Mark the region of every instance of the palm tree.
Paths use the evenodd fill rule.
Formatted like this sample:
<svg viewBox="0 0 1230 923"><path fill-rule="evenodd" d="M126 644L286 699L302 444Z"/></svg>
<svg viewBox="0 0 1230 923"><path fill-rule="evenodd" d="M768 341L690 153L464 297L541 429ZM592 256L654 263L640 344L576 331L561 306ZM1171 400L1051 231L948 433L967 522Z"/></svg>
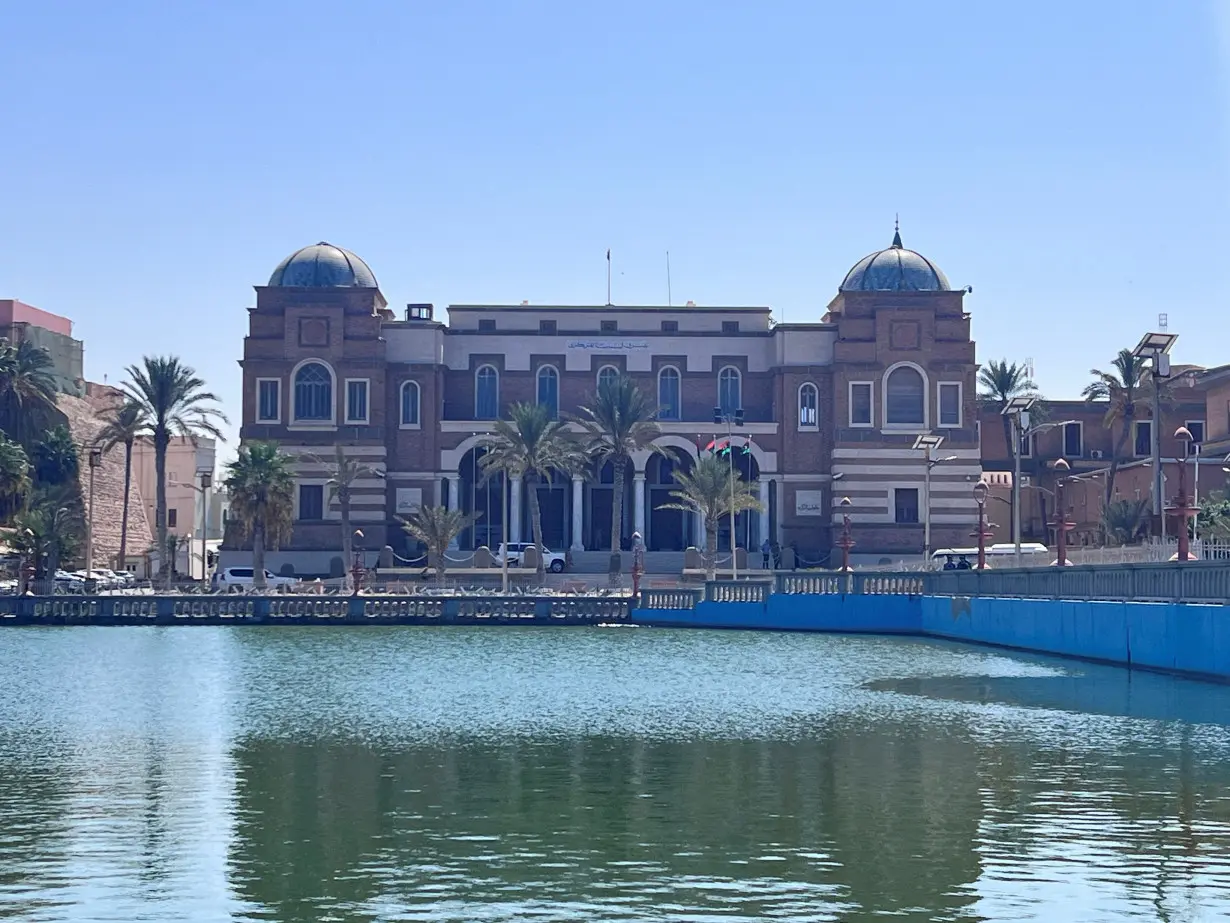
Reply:
<svg viewBox="0 0 1230 923"><path fill-rule="evenodd" d="M1038 395L1037 386L1028 373L1028 368L1023 364L1002 359L989 361L986 366L979 369L978 383L981 388L978 398L983 407L1002 413L1013 398ZM1013 444L1011 419L1006 415L1002 415L1005 443L1012 460L1021 447Z"/></svg>
<svg viewBox="0 0 1230 923"><path fill-rule="evenodd" d="M552 470L574 473L583 469L586 459L580 443L566 432L563 424L551 418L547 406L522 401L509 407L509 419L496 421L494 432L481 441L486 450L480 462L485 475L500 471L513 481L524 478L529 496L529 507L534 544L539 548L537 574L540 582L545 579L540 506L538 501L537 486L542 477L550 478Z"/></svg>
<svg viewBox="0 0 1230 923"><path fill-rule="evenodd" d="M0 523L8 523L24 506L31 490L30 465L29 459L24 449L18 444L0 434Z"/></svg>
<svg viewBox="0 0 1230 923"><path fill-rule="evenodd" d="M253 442L240 447L237 459L229 464L224 482L230 498L230 522L234 524L237 540L252 536L254 588L264 589L266 585L264 560L266 545L274 550L291 536L293 524L294 480L291 467L294 458L281 452L276 444L271 442Z"/></svg>
<svg viewBox="0 0 1230 923"><path fill-rule="evenodd" d="M55 486L76 482L80 468L80 459L77 446L68 427L63 424L52 429L33 446L32 460L35 479L38 484L46 486Z"/></svg>
<svg viewBox="0 0 1230 923"><path fill-rule="evenodd" d="M119 569L125 568L130 502L133 450L136 440L146 427L146 422L141 405L129 400L124 400L115 404L104 417L104 427L100 433L98 439L104 453L108 452L117 445L123 444L125 451L124 488L119 549Z"/></svg>
<svg viewBox="0 0 1230 923"><path fill-rule="evenodd" d="M331 459L325 459L319 456L309 454L302 457L308 463L324 467L330 476L327 482L330 501L337 499L340 507L342 538L342 560L349 563L352 559L353 533L351 526L351 510L352 486L357 479L381 477L380 472L345 455L343 447L339 444L335 446L335 456ZM343 578L343 591L350 589L351 575L347 569Z"/></svg>
<svg viewBox="0 0 1230 923"><path fill-rule="evenodd" d="M441 506L423 506L406 518L399 518L404 531L427 546L429 561L434 561L437 586L443 586L446 563L446 549L462 532L473 524L477 517L465 513L459 509L448 509Z"/></svg>
<svg viewBox="0 0 1230 923"><path fill-rule="evenodd" d="M1112 362L1113 371L1089 370L1094 380L1082 390L1082 395L1087 402L1108 401L1108 406L1103 421L1105 427L1113 431L1116 425L1120 426L1120 431L1114 440L1110 465L1106 481L1104 507L1109 506L1114 493L1115 480L1123 458L1123 451L1137 417L1140 402L1152 392L1152 380L1145 358L1133 355L1130 350L1122 349Z"/></svg>
<svg viewBox="0 0 1230 923"><path fill-rule="evenodd" d="M764 510L752 484L742 479L738 472L732 473L729 462L711 453L698 458L690 473L676 471L674 475L679 487L669 493L676 501L660 505L658 509L671 509L699 513L704 521L706 533L706 563L707 579L714 580L716 564L718 527L722 517L748 510Z"/></svg>
<svg viewBox="0 0 1230 923"><path fill-rule="evenodd" d="M220 441L224 438L217 424L227 422L225 415L214 406L219 398L204 389L204 382L175 356L157 357L145 356L141 366L131 366L126 369L129 379L122 387L125 397L140 408L144 423L141 432L152 437L155 453L156 500L156 546L165 549L167 540L166 457L171 439L176 435L194 441L199 435L208 435ZM160 573L165 578L168 573L165 562L160 559Z"/></svg>
<svg viewBox="0 0 1230 923"><path fill-rule="evenodd" d="M1108 538L1121 546L1134 544L1143 537L1148 527L1150 503L1149 499L1118 499L1104 505L1102 516L1102 525Z"/></svg>
<svg viewBox="0 0 1230 923"><path fill-rule="evenodd" d="M671 454L653 442L662 433L657 423L657 408L629 376L622 375L600 382L594 401L588 406L581 406L579 415L573 418L582 428L586 452L599 472L608 461L612 463L614 475L613 483L610 573L615 574L621 571L620 559L623 501L626 469L634 453L644 451L665 455Z"/></svg>
<svg viewBox="0 0 1230 923"><path fill-rule="evenodd" d="M15 345L6 340L0 340L0 429L12 439L29 448L36 437L49 429L56 414L56 384L51 372L53 365L50 353L26 341Z"/></svg>
<svg viewBox="0 0 1230 923"><path fill-rule="evenodd" d="M12 542L18 552L35 563L36 569L40 567L40 562L46 563L41 572L50 592L54 589L54 578L62 562L76 554L84 538L84 519L82 507L72 485L62 485L37 491L31 500L29 508L15 518Z"/></svg>

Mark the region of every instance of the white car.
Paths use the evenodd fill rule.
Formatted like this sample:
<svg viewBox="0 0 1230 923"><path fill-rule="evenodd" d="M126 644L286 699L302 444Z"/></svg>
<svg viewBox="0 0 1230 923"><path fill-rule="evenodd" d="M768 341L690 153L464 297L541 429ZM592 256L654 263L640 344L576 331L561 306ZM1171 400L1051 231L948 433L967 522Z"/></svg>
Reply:
<svg viewBox="0 0 1230 923"><path fill-rule="evenodd" d="M230 567L217 570L213 577L212 585L215 590L228 590L232 588L251 588L254 584L254 569L250 567ZM298 578L278 576L265 569L265 581L267 586L272 589L293 586L299 583Z"/></svg>
<svg viewBox="0 0 1230 923"><path fill-rule="evenodd" d="M501 543L492 556L495 562L502 565L505 553L509 554L509 567L519 567L525 549L533 547L533 542L526 543ZM553 552L541 546L541 552L545 568L553 573L562 573L565 569L567 562L567 557L565 553Z"/></svg>

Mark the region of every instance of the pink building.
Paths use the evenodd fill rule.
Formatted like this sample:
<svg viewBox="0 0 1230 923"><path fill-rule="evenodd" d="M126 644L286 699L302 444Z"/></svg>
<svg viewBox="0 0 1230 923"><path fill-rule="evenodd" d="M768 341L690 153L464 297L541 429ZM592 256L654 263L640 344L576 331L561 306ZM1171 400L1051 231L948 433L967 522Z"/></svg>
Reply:
<svg viewBox="0 0 1230 923"><path fill-rule="evenodd" d="M0 338L15 343L28 342L47 351L51 358L53 376L60 391L80 397L85 397L83 362L83 343L72 336L72 321L14 299L0 299Z"/></svg>

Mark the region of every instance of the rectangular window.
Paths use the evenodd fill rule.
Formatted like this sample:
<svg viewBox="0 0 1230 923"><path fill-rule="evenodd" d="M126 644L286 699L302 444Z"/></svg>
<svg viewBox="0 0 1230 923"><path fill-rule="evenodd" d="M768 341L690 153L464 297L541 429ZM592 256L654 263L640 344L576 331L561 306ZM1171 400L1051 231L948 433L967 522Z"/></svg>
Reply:
<svg viewBox="0 0 1230 923"><path fill-rule="evenodd" d="M324 489L322 485L305 485L299 486L299 502L298 519L303 520L322 520L324 516Z"/></svg>
<svg viewBox="0 0 1230 923"><path fill-rule="evenodd" d="M167 509L167 522L168 528L175 528L178 524L178 513L177 509L172 507Z"/></svg>
<svg viewBox="0 0 1230 923"><path fill-rule="evenodd" d="M557 331L557 322L554 320L539 320L539 332L545 334L555 334Z"/></svg>
<svg viewBox="0 0 1230 923"><path fill-rule="evenodd" d="M485 318L478 321L478 330L481 332L494 332L496 329L496 323L495 319L489 318Z"/></svg>
<svg viewBox="0 0 1230 923"><path fill-rule="evenodd" d="M678 322L673 320L665 320L661 322L661 331L665 333L677 333L679 328L678 326Z"/></svg>
<svg viewBox="0 0 1230 923"><path fill-rule="evenodd" d="M613 320L602 320L600 323L600 331L606 333L612 333L617 332L618 328L617 321Z"/></svg>
<svg viewBox="0 0 1230 923"><path fill-rule="evenodd" d="M1021 439L1019 446L1019 456L1022 458L1032 458L1034 453L1035 435L1031 435Z"/></svg>
<svg viewBox="0 0 1230 923"><path fill-rule="evenodd" d="M362 380L347 380L346 385L347 400L346 405L346 423L368 423L368 380Z"/></svg>
<svg viewBox="0 0 1230 923"><path fill-rule="evenodd" d="M722 321L722 332L726 334L740 333L740 326L738 321Z"/></svg>
<svg viewBox="0 0 1230 923"><path fill-rule="evenodd" d="M257 379L257 422L278 422L280 418L280 379Z"/></svg>
<svg viewBox="0 0 1230 923"><path fill-rule="evenodd" d="M849 417L851 426L873 426L872 407L872 382L851 382L849 393L850 412Z"/></svg>
<svg viewBox="0 0 1230 923"><path fill-rule="evenodd" d="M1185 425L1192 434L1192 442L1196 444L1202 444L1205 440L1205 420L1190 420L1185 422Z"/></svg>
<svg viewBox="0 0 1230 923"><path fill-rule="evenodd" d="M955 382L945 382L939 384L939 426L944 427L961 427L962 384Z"/></svg>
<svg viewBox="0 0 1230 923"><path fill-rule="evenodd" d="M919 522L919 490L915 488L899 488L894 490L895 522L899 524L913 524Z"/></svg>
<svg viewBox="0 0 1230 923"><path fill-rule="evenodd" d="M1079 422L1074 422L1065 424L1064 431L1064 457L1069 458L1079 458L1083 456L1083 424Z"/></svg>
<svg viewBox="0 0 1230 923"><path fill-rule="evenodd" d="M1134 444L1134 455L1138 457L1150 456L1152 453L1152 421L1135 421Z"/></svg>

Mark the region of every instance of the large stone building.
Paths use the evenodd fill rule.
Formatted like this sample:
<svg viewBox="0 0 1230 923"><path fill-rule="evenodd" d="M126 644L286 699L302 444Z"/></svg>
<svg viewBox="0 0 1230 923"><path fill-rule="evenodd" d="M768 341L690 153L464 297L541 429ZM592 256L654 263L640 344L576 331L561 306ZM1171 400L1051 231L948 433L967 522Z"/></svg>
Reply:
<svg viewBox="0 0 1230 923"><path fill-rule="evenodd" d="M482 514L461 547L503 540L502 483L481 478L481 440L514 401L538 401L564 416L586 402L604 375L630 375L661 405L661 444L674 450L673 458L638 456L628 479L624 533L641 530L651 551L676 551L704 541L693 516L661 508L674 484L673 472L727 437L727 426L714 424L715 407L742 412L742 425L732 425L735 464L757 485L766 512L741 514L734 527L739 545L757 548L764 539L794 545L804 560L827 559L841 518L840 499L848 496L857 555L897 557L921 551L925 462L913 443L922 432L944 435L943 456L955 458L933 472L929 499L934 546L965 544L975 515L970 486L980 475L975 403L975 354L963 298L934 264L902 245L899 234L888 247L855 263L826 307L817 303L814 323L774 324L769 307L449 305L447 326L428 304L410 304L400 318L390 309L371 269L357 255L326 243L303 248L284 259L257 293L243 352L242 440L275 440L298 458L294 537L269 562L302 574L326 573L340 549L339 509L331 500L319 456L331 456L334 444L370 465L375 475L356 483L353 518L369 550L388 543L400 553L407 547L396 519L423 503L457 505ZM558 478L539 487L545 544L578 552L609 548L613 474L609 468L590 478ZM512 489L508 530L514 539L529 537L523 484ZM723 522L722 546L729 547L729 529Z"/></svg>

